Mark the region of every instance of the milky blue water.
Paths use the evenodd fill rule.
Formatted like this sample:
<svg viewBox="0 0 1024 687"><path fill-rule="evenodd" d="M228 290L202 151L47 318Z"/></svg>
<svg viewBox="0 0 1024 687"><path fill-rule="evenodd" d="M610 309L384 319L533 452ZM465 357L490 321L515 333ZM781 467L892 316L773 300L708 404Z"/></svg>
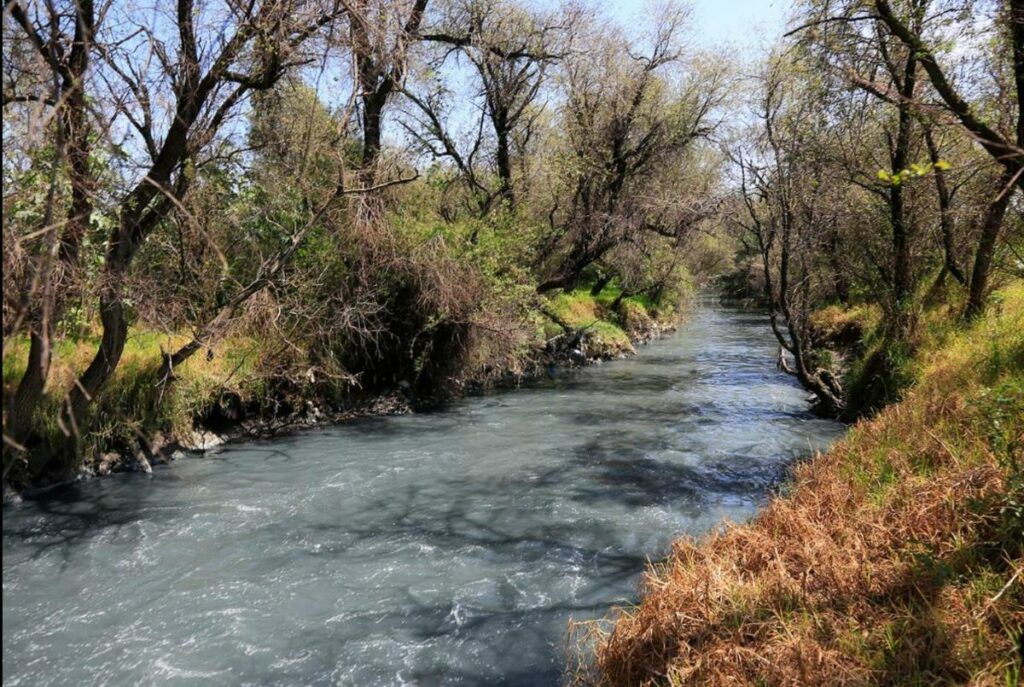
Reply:
<svg viewBox="0 0 1024 687"><path fill-rule="evenodd" d="M562 681L568 621L604 614L611 605L636 599L636 585L647 558L661 556L678 533L702 533L724 521L750 518L792 462L837 437L842 427L808 414L804 393L774 367L775 345L763 318L704 303L678 332L644 347L637 357L570 372L528 388L463 401L442 412L365 420L264 442L234 445L211 455L156 468L154 475L126 474L85 482L3 510L3 676L5 685L167 684L172 685L553 685Z"/></svg>

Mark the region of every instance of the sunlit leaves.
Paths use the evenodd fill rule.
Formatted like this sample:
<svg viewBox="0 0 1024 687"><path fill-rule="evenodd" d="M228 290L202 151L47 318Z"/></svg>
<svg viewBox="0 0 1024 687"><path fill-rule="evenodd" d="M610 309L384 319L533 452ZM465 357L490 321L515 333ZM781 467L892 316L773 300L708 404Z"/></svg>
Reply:
<svg viewBox="0 0 1024 687"><path fill-rule="evenodd" d="M953 167L948 161L940 159L934 163L929 162L923 163L913 163L908 167L894 173L884 169L880 169L877 173L877 178L885 184L893 186L899 186L908 181L926 176L935 171L945 171L949 170Z"/></svg>

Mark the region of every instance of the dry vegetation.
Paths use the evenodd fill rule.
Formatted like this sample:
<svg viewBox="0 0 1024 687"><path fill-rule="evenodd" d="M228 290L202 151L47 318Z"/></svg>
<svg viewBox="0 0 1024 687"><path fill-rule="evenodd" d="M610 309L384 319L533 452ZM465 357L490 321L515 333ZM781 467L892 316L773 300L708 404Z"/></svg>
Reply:
<svg viewBox="0 0 1024 687"><path fill-rule="evenodd" d="M677 540L669 559L649 570L638 607L622 609L611 628L588 627L598 645L594 663L580 673L580 681L602 684L796 685L937 684L1020 685L1024 590L1024 284L1018 282L998 294L999 308L968 330L951 328L945 307L926 313L928 333L913 367L918 382L904 400L856 427L832 450L797 468L793 483L750 524L728 526L702 540Z"/></svg>

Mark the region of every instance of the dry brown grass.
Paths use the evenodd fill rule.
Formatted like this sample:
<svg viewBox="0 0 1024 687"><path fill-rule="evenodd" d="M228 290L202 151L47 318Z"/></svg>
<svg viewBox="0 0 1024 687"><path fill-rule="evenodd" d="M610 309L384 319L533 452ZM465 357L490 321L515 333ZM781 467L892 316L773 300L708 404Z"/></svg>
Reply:
<svg viewBox="0 0 1024 687"><path fill-rule="evenodd" d="M920 383L904 402L857 426L834 449L799 467L787 495L775 498L750 524L728 526L704 539L683 538L676 542L668 560L652 568L644 580L640 605L618 611L610 630L593 624L586 629L595 654L577 676L579 682L607 685L790 685L947 684L1012 685L1020 682L1020 633L1024 623L1024 554L1012 507L1022 499L1019 467L1024 463L1023 287L1015 288L1000 313L968 333L950 333L941 347L920 358Z"/></svg>

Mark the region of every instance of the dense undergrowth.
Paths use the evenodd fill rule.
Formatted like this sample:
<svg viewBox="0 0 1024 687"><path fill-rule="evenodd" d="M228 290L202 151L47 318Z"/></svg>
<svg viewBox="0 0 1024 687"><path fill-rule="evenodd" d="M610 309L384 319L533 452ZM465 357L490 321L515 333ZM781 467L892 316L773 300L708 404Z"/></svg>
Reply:
<svg viewBox="0 0 1024 687"><path fill-rule="evenodd" d="M951 684L1018 685L1022 679L1024 603L1024 284L1018 280L995 294L987 316L968 327L959 324L953 308L938 304L919 311L914 353L901 359L900 401L858 424L833 449L796 468L793 482L749 524L727 526L703 539L680 538L667 560L652 567L644 580L640 605L621 610L610 625L587 627L597 647L592 662L579 671L580 682L604 684L911 685ZM870 308L834 309L819 314L819 324L849 338L856 332L862 359L876 353L877 339L870 328L879 320ZM867 374L862 364L851 365L850 376Z"/></svg>
<svg viewBox="0 0 1024 687"><path fill-rule="evenodd" d="M646 296L625 296L613 280L597 296L591 295L592 283L583 283L576 289L542 297L529 290L511 289L493 298L522 298L522 321L504 329L501 350L490 349L484 336L471 341L463 355L451 351L445 378L431 375L425 385L415 383L425 363L405 348L380 364L405 373L364 382L358 367L334 372L314 363L312 349L300 347L250 322L174 370L173 381L162 378L162 356L189 340L184 334L166 334L142 323L132 328L118 372L95 402L77 464L61 466L60 472L41 473L31 459L10 476L12 484L26 486L87 474L136 467L139 453L161 460L180 448L203 448L209 433L266 433L297 425L342 419L356 415L405 411L412 408L433 406L452 396L545 373L551 365L574 365L631 354L635 344L676 321L691 287L683 277L674 291L656 303ZM61 342L54 353L51 388L63 389L87 363L99 336L87 332ZM57 420L61 397L48 392L34 434L36 456L59 452L68 434ZM3 354L3 392L9 396L24 370L28 346L26 339L13 339ZM502 285L492 282L486 287L495 293Z"/></svg>

